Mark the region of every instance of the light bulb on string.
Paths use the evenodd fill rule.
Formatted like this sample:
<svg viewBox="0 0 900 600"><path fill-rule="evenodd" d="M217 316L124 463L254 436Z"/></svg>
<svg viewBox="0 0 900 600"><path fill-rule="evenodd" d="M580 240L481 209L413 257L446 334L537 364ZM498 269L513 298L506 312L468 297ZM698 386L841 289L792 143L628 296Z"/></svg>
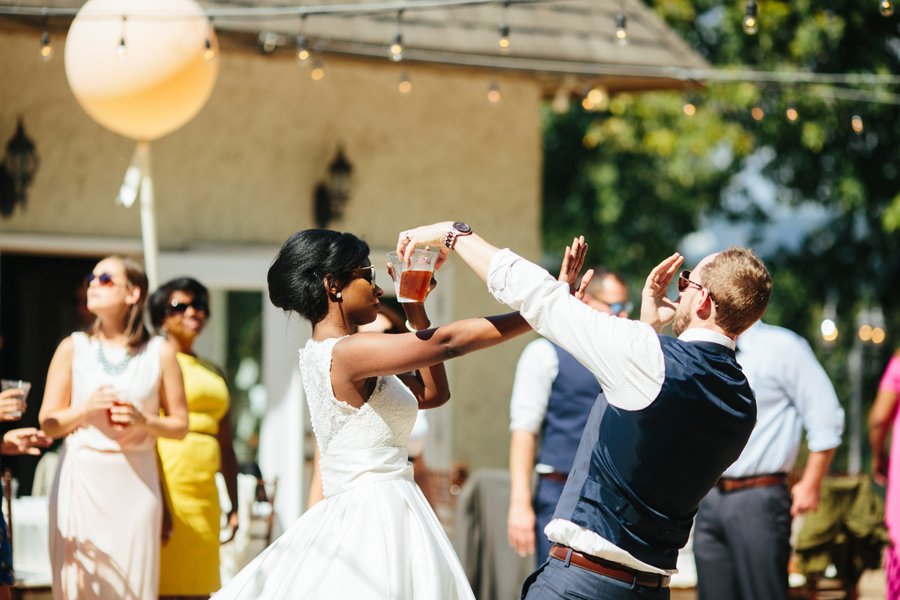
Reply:
<svg viewBox="0 0 900 600"><path fill-rule="evenodd" d="M48 7L41 8L43 27L43 31L41 37L41 46L40 51L41 57L44 62L50 61L53 55L53 48L52 46L49 32L47 16Z"/></svg>
<svg viewBox="0 0 900 600"><path fill-rule="evenodd" d="M392 45L390 47L390 56L392 61L398 62L402 60L402 54L403 50L402 41L402 33L399 31L397 31L394 38Z"/></svg>
<svg viewBox="0 0 900 600"><path fill-rule="evenodd" d="M40 51L41 57L44 62L48 62L52 59L53 53L53 49L50 38L49 31L45 28L41 36L41 46Z"/></svg>
<svg viewBox="0 0 900 600"><path fill-rule="evenodd" d="M786 115L789 121L794 122L798 120L799 114L793 102L786 111Z"/></svg>
<svg viewBox="0 0 900 600"><path fill-rule="evenodd" d="M204 44L203 57L206 62L210 62L214 59L216 55L216 51L212 44L213 30L213 26L211 18L208 23L208 29Z"/></svg>
<svg viewBox="0 0 900 600"><path fill-rule="evenodd" d="M298 34L295 39L296 43L296 58L299 65L307 65L311 56L308 45L308 40L306 34L306 20L307 16L305 7L300 7L300 22Z"/></svg>
<svg viewBox="0 0 900 600"><path fill-rule="evenodd" d="M510 34L510 29L507 18L510 4L510 0L505 0L503 3L502 15L501 22L498 29L499 36L498 44L501 50L501 53L505 54L509 52L510 42L509 36Z"/></svg>
<svg viewBox="0 0 900 600"><path fill-rule="evenodd" d="M127 52L125 38L125 31L126 21L127 17L123 15L122 20L122 26L121 30L120 41L117 47L116 51L118 59L120 64L124 64L127 60Z"/></svg>
<svg viewBox="0 0 900 600"><path fill-rule="evenodd" d="M307 37L303 34L301 34L296 37L296 54L297 62L301 65L305 65L309 63L310 56L310 52L308 48L308 42Z"/></svg>
<svg viewBox="0 0 900 600"><path fill-rule="evenodd" d="M412 84L410 80L409 75L407 71L401 71L398 87L400 93L405 95L410 93L412 90Z"/></svg>
<svg viewBox="0 0 900 600"><path fill-rule="evenodd" d="M499 27L499 33L500 37L498 42L499 48L500 46L502 52L506 53L509 52L510 42L509 38L510 32L509 25L504 21Z"/></svg>
<svg viewBox="0 0 900 600"><path fill-rule="evenodd" d="M398 62L404 59L402 55L403 49L402 20L403 11L402 9L398 11L397 20L397 30L393 39L393 41L389 49L391 61Z"/></svg>
<svg viewBox="0 0 900 600"><path fill-rule="evenodd" d="M583 107L587 110L605 111L609 105L609 97L606 88L598 86L588 90L585 97L586 102L582 102Z"/></svg>
<svg viewBox="0 0 900 600"><path fill-rule="evenodd" d="M757 33L759 28L757 3L753 0L748 0L745 10L745 14L742 25L743 31L748 35L753 35Z"/></svg>
<svg viewBox="0 0 900 600"><path fill-rule="evenodd" d="M492 79L489 86L489 90L487 96L488 100L493 104L498 104L501 99L501 92L500 94L498 83L496 79Z"/></svg>
<svg viewBox="0 0 900 600"><path fill-rule="evenodd" d="M864 125L862 117L857 114L854 114L851 119L851 126L853 130L857 134L862 134L864 129Z"/></svg>
<svg viewBox="0 0 900 600"><path fill-rule="evenodd" d="M628 40L626 26L626 17L624 13L618 13L616 16L616 37L618 44L624 46L628 44Z"/></svg>
<svg viewBox="0 0 900 600"><path fill-rule="evenodd" d="M763 109L759 106L755 106L751 111L751 116L757 121L761 121L764 117L765 114Z"/></svg>
<svg viewBox="0 0 900 600"><path fill-rule="evenodd" d="M691 98L688 98L683 106L683 111L685 115L690 117L695 115L696 111L696 107Z"/></svg>
<svg viewBox="0 0 900 600"><path fill-rule="evenodd" d="M319 81L323 79L325 74L321 57L317 56L313 59L312 65L312 69L310 73L311 78L315 81Z"/></svg>
<svg viewBox="0 0 900 600"><path fill-rule="evenodd" d="M890 16L894 13L894 9L893 0L879 0L879 10L881 15L886 17Z"/></svg>

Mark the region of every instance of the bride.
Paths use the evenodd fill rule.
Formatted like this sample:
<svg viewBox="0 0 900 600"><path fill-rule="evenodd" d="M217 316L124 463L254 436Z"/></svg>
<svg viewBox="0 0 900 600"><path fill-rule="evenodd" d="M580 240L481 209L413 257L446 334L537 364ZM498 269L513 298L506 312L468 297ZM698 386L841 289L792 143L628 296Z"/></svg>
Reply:
<svg viewBox="0 0 900 600"><path fill-rule="evenodd" d="M320 463L325 500L312 507L291 528L213 597L217 600L299 598L417 600L475 599L460 563L435 514L414 481L405 446L419 408L434 408L448 401L450 394L442 361L497 344L531 330L518 313L459 321L432 329L422 303L403 303L411 334L354 333L356 326L374 321L383 291L376 283L367 243L350 234L324 230L308 230L295 233L285 242L268 273L269 297L275 306L297 313L314 325L312 337L300 352L300 366L313 427L322 458ZM567 249L564 272L568 263L577 275L584 253Z"/></svg>

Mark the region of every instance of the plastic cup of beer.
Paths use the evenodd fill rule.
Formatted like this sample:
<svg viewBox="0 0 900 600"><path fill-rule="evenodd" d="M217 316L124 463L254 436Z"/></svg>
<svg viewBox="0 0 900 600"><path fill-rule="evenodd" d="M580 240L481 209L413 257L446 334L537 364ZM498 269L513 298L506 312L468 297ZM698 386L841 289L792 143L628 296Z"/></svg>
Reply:
<svg viewBox="0 0 900 600"><path fill-rule="evenodd" d="M396 252L388 253L393 270L393 280L397 297L400 302L424 302L427 296L436 261L440 252L417 248L412 253L408 267L403 263L401 255Z"/></svg>
<svg viewBox="0 0 900 600"><path fill-rule="evenodd" d="M27 396L31 386L30 382L19 380L2 379L0 382L0 392L10 389L17 389L22 390L23 393L21 399L24 411L25 409ZM8 415L14 419L21 418L23 412L17 411Z"/></svg>

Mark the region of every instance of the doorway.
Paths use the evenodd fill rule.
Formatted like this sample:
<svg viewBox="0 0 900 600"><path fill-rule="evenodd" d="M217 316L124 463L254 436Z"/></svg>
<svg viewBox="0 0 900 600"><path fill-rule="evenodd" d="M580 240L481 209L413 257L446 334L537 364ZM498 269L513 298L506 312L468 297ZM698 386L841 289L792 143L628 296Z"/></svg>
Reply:
<svg viewBox="0 0 900 600"><path fill-rule="evenodd" d="M71 333L89 327L94 317L86 310L84 279L98 261L96 257L67 257L5 253L0 255L0 377L26 380L32 384L27 400L27 409L21 420L0 425L0 434L17 427L39 427L38 415L42 401L48 367L58 344ZM24 456L3 456L3 466L9 466L19 483L19 494L30 495L35 467L39 457Z"/></svg>

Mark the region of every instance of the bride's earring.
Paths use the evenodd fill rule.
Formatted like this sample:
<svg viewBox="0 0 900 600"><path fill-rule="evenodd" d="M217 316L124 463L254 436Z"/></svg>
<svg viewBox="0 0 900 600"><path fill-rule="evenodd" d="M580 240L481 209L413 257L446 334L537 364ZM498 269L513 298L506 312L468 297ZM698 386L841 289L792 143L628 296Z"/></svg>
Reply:
<svg viewBox="0 0 900 600"><path fill-rule="evenodd" d="M342 295L340 291L339 290L336 294L336 298L339 299L343 298L342 297Z"/></svg>

